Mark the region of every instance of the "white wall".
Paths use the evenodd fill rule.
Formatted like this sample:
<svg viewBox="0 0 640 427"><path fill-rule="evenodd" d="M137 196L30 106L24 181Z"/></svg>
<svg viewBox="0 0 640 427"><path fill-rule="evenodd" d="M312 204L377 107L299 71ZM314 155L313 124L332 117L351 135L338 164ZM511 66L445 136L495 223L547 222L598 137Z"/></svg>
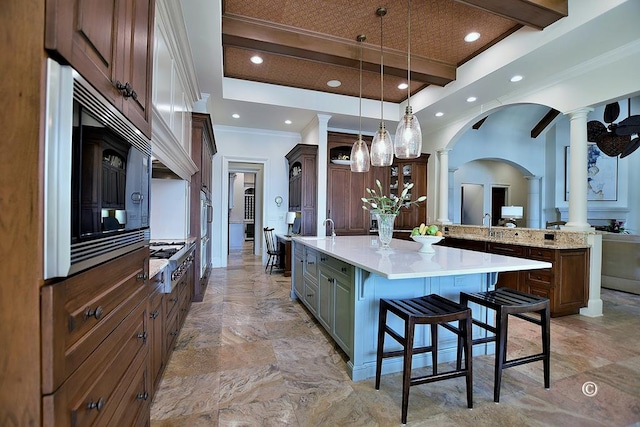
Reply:
<svg viewBox="0 0 640 427"><path fill-rule="evenodd" d="M188 182L184 180L172 179L151 179L151 207L150 226L151 240L176 241L184 241L189 235L189 214L190 186Z"/></svg>

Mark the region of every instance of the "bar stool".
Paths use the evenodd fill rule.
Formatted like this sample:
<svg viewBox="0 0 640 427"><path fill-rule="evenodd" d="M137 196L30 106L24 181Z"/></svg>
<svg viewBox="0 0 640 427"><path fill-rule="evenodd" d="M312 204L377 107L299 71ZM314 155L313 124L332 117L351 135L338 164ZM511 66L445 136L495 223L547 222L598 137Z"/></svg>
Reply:
<svg viewBox="0 0 640 427"><path fill-rule="evenodd" d="M471 309L435 294L416 298L395 300L385 299L380 299L379 321L375 389L379 390L382 365L382 359L392 357L403 356L402 424L406 424L409 393L410 386L418 385L462 376L466 377L467 402L469 409L473 406L472 387L472 338L471 334L472 322ZM437 373L438 334L436 329L439 324L454 333L458 336L458 356L456 370L444 373ZM412 361L412 355L431 352L433 368L433 374L411 377ZM414 333L416 324L426 324L431 325L431 345L414 348ZM403 337L386 324L388 311L392 313L404 321L405 332ZM385 332L403 346L403 350L391 351L384 352ZM461 368L462 349L460 345L464 345L465 361L465 368ZM458 321L458 327L452 326L448 322Z"/></svg>
<svg viewBox="0 0 640 427"><path fill-rule="evenodd" d="M544 373L544 387L548 389L550 385L550 307L548 298L529 294L508 288L500 288L493 291L474 293L460 292L460 304L467 307L469 301L495 311L496 315L496 327L476 319L471 320L474 324L492 333L493 336L474 339L472 345L491 342L496 342L495 357L494 388L494 402L499 402L502 373L502 369L542 360ZM509 314L541 326L542 353L507 360L508 318ZM523 313L540 313L540 319L529 316ZM458 349L458 358L462 350ZM458 368L461 363L458 359Z"/></svg>

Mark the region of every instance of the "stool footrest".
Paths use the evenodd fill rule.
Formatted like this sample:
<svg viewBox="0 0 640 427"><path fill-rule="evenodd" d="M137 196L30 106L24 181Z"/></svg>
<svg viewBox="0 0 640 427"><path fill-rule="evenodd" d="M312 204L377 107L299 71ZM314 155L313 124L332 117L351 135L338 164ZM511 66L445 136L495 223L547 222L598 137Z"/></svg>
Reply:
<svg viewBox="0 0 640 427"><path fill-rule="evenodd" d="M382 357L385 358L403 356L404 354L404 350L396 350L394 351L389 351L383 352L383 353ZM431 352L433 348L432 346L427 346L425 347L420 347L414 348L412 352L415 356L415 354L420 354L424 353Z"/></svg>
<svg viewBox="0 0 640 427"><path fill-rule="evenodd" d="M515 313L511 313L511 315L512 315L523 320L539 325L543 325L540 319L524 314Z"/></svg>
<svg viewBox="0 0 640 427"><path fill-rule="evenodd" d="M447 379L462 377L467 375L467 370L460 371L456 371L448 372L432 375L428 375L416 377L410 379L410 384L411 386L429 383Z"/></svg>
<svg viewBox="0 0 640 427"><path fill-rule="evenodd" d="M520 365L529 363L531 362L544 360L545 356L543 353L534 355L526 356L506 361L503 364L503 368L507 368Z"/></svg>
<svg viewBox="0 0 640 427"><path fill-rule="evenodd" d="M485 329L495 334L497 333L497 328L484 322L474 319L472 319L472 323Z"/></svg>

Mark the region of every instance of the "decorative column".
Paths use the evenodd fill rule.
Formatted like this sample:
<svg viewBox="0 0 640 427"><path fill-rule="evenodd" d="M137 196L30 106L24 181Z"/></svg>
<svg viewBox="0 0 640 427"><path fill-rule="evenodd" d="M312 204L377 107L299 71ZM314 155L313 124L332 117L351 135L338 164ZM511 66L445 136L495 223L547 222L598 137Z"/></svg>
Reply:
<svg viewBox="0 0 640 427"><path fill-rule="evenodd" d="M527 179L528 183L527 209L526 216L526 228L541 228L540 217L540 177L534 176L526 176L523 178Z"/></svg>
<svg viewBox="0 0 640 427"><path fill-rule="evenodd" d="M439 169L438 213L437 222L441 224L452 224L448 216L448 206L449 184L448 176L449 174L448 157L449 149L438 150L439 162Z"/></svg>
<svg viewBox="0 0 640 427"><path fill-rule="evenodd" d="M568 221L564 228L576 231L581 230L591 230L591 226L587 221L587 154L588 150L587 135L587 114L593 109L587 108L581 108L568 113L570 120L570 150L569 173L569 210Z"/></svg>

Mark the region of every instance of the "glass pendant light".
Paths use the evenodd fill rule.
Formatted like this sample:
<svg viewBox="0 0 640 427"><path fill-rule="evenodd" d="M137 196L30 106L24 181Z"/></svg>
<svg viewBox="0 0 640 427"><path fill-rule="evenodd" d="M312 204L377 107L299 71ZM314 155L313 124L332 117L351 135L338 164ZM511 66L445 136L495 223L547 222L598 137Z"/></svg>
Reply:
<svg viewBox="0 0 640 427"><path fill-rule="evenodd" d="M376 13L380 18L380 41L381 63L381 118L380 127L373 137L371 148L371 164L374 166L390 166L393 162L393 144L389 132L386 130L383 117L384 89L384 83L383 78L384 74L383 57L383 33L382 18L387 12L387 8L377 8Z"/></svg>
<svg viewBox="0 0 640 427"><path fill-rule="evenodd" d="M407 32L408 42L407 65L407 73L408 93L407 104L404 117L399 122L395 133L394 146L395 156L401 159L410 159L420 157L422 149L422 134L420 125L417 119L413 114L410 104L410 80L410 56L411 34L410 30L411 20L411 1L408 0L408 28Z"/></svg>
<svg viewBox="0 0 640 427"><path fill-rule="evenodd" d="M362 120L362 44L366 39L366 35L358 35L356 39L359 43L359 59L360 57L359 76L359 130L358 139L354 144L351 151L350 160L350 168L352 172L368 172L370 168L370 155L366 144L362 138L361 124Z"/></svg>

